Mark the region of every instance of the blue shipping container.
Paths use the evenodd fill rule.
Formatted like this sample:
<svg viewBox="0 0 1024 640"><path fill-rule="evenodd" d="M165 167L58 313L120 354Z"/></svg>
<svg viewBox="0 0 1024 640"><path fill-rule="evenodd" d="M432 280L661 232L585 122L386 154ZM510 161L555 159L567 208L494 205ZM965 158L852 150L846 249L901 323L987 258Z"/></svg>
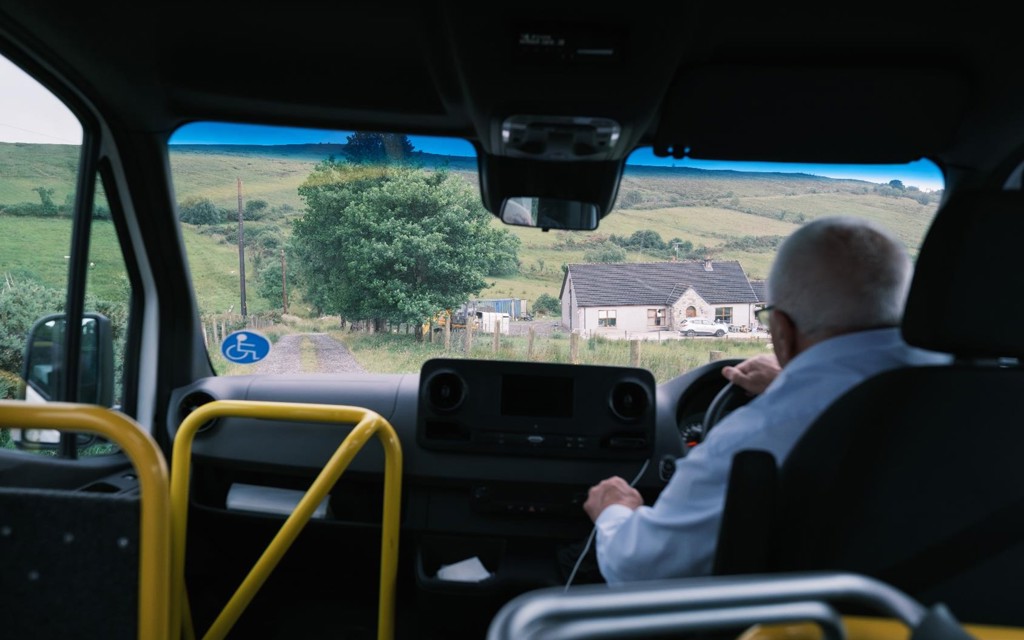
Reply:
<svg viewBox="0 0 1024 640"><path fill-rule="evenodd" d="M499 313L508 313L512 318L517 319L521 317L525 310L525 305L523 300L516 298L504 298L500 299L482 299L476 301L476 308L479 310L483 308L488 307Z"/></svg>

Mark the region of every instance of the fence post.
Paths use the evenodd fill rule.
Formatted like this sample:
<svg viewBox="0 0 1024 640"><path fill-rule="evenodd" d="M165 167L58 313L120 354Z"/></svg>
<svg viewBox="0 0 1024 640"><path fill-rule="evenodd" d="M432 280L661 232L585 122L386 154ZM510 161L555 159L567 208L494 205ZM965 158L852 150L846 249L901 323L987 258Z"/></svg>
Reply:
<svg viewBox="0 0 1024 640"><path fill-rule="evenodd" d="M501 327L500 318L495 323L493 338L492 351L496 355L499 349L500 341L500 335Z"/></svg>
<svg viewBox="0 0 1024 640"><path fill-rule="evenodd" d="M638 367L640 362L641 346L641 342L638 338L630 341L630 366L634 367Z"/></svg>
<svg viewBox="0 0 1024 640"><path fill-rule="evenodd" d="M473 327L471 321L467 320L465 332L465 352L468 357L471 352L472 348L473 336Z"/></svg>
<svg viewBox="0 0 1024 640"><path fill-rule="evenodd" d="M570 335L570 362L573 364L579 364L579 333L573 331Z"/></svg>
<svg viewBox="0 0 1024 640"><path fill-rule="evenodd" d="M527 360L532 360L533 358L534 346L536 334L536 330L535 327L531 326L528 332L527 356Z"/></svg>
<svg viewBox="0 0 1024 640"><path fill-rule="evenodd" d="M444 344L444 351L448 353L451 349L451 315L447 313L443 330Z"/></svg>

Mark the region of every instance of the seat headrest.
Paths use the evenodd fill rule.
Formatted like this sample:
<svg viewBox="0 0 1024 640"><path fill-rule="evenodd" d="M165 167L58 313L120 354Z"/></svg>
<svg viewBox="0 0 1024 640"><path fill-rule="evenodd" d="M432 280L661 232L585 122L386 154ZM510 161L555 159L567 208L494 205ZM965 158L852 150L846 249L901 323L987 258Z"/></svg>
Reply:
<svg viewBox="0 0 1024 640"><path fill-rule="evenodd" d="M1024 237L1024 191L974 191L953 196L938 212L920 250L902 324L903 335L909 344L966 358L1024 357L1024 263L1020 246Z"/></svg>

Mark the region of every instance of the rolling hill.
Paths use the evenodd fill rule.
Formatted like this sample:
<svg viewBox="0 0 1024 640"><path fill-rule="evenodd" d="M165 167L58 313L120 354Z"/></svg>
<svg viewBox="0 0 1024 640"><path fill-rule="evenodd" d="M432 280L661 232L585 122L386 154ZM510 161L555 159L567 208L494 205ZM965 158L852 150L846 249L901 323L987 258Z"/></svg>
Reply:
<svg viewBox="0 0 1024 640"><path fill-rule="evenodd" d="M585 250L614 236L627 237L641 229L656 231L664 241L678 239L703 248L715 259L738 259L751 278L765 278L774 254L770 238L786 235L803 222L819 216L847 214L870 217L893 229L914 253L938 205L938 196L915 191L904 194L874 183L801 174L717 171L689 168L628 166L621 185L617 207L595 231L571 233L505 226L495 219L494 224L521 238L519 275L489 279L490 287L480 297L516 297L533 300L543 292L558 297L564 263L582 262ZM241 181L244 201L264 199L280 218L275 223L287 233L289 219L302 215L303 203L296 190L321 159L344 156L344 144L305 144L301 145L172 145L170 155L176 199L207 198L223 209L237 208L237 180ZM44 281L62 287L64 247L39 246L52 236L37 225L67 225L68 220L15 217L10 214L21 203L40 203L39 189L52 190L51 201L61 206L73 193L78 151L77 146L0 143L0 213L9 232L0 235L0 273L35 274ZM238 253L226 235L190 225L182 225L201 308L206 312L222 312L237 304ZM476 159L416 153L415 162L427 168L446 167L476 186ZM672 259L670 251L629 250L627 261ZM271 308L273 303L249 294L248 308L254 313ZM247 268L247 289L254 293L253 271ZM104 234L97 243L113 243L112 234ZM93 251L113 252L114 247L98 246ZM40 261L38 256L52 256L54 262Z"/></svg>

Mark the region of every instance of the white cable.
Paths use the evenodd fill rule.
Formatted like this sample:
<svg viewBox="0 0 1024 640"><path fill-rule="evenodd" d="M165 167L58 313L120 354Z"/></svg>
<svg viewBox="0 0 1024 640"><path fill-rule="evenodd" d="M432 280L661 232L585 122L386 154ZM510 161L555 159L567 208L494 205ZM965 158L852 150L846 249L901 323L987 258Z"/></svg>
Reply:
<svg viewBox="0 0 1024 640"><path fill-rule="evenodd" d="M596 535L597 529L596 523L589 535L585 545L576 562L567 580L564 591L568 591L577 572L582 563L583 559L587 554ZM633 488L646 471L649 465L650 459L644 461L644 463L639 472L629 484Z"/></svg>

